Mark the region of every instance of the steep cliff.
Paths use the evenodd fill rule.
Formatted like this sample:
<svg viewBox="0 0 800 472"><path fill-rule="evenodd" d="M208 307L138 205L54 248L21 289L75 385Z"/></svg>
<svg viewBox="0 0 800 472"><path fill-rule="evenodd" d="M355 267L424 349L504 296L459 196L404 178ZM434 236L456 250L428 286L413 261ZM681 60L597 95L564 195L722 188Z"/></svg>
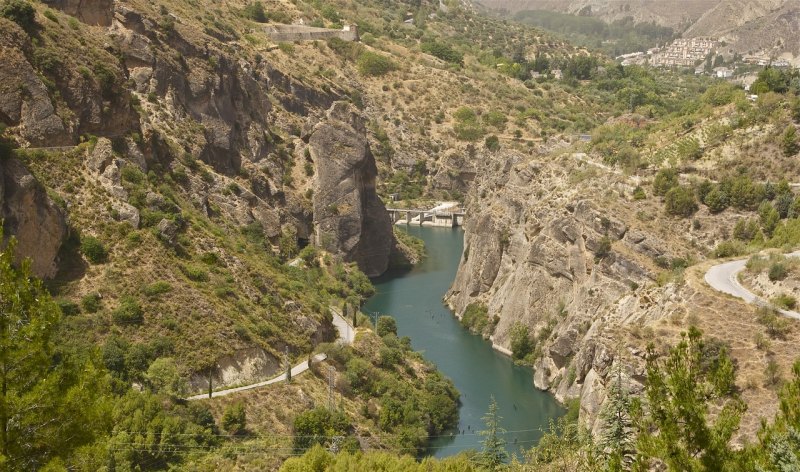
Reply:
<svg viewBox="0 0 800 472"><path fill-rule="evenodd" d="M453 285L445 300L460 318L473 305L485 306L489 317L483 334L500 350L528 362L535 371L535 386L553 393L559 400L580 399L582 421L597 431L600 426L599 418L613 374L621 369L627 390L636 393L642 389L646 346L651 342L660 348L675 342L689 325L697 325L711 337L733 347L748 345L757 327L755 310L715 296L702 282L703 266L683 273L682 266L702 259L732 221L701 210L692 221L666 217L657 202L633 198L633 190L644 182L637 176L628 177L600 166L584 164L571 153L543 148L533 157L512 153L494 157L501 164L484 163L468 198L464 253ZM732 350L739 363L742 394L753 410L743 420L743 433L755 434L759 415L774 412L774 392L746 385L746 377L760 374L761 353L755 354L751 348ZM512 352L519 336L530 338L531 352ZM791 351L789 344L781 343L781 350ZM731 324L733 312L738 322Z"/></svg>
<svg viewBox="0 0 800 472"><path fill-rule="evenodd" d="M5 237L15 236L18 240L16 257L18 261L30 258L32 273L38 277L51 278L57 273L58 254L67 232L65 217L63 211L53 203L46 191L16 158L0 163L0 219L2 219Z"/></svg>
<svg viewBox="0 0 800 472"><path fill-rule="evenodd" d="M324 121L315 126L309 141L311 158L315 162L317 170L313 196L315 239L318 244L330 252L342 254L346 260L356 262L361 270L369 276L381 275L387 268L394 238L390 218L376 192L377 168L366 138L364 120L353 107L344 102L337 102L330 108Z"/></svg>

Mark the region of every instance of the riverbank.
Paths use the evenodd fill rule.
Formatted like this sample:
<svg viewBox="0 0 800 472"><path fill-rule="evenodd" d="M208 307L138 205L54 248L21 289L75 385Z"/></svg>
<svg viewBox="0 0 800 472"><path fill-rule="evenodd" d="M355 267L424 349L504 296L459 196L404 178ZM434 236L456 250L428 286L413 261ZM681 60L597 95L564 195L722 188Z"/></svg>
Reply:
<svg viewBox="0 0 800 472"><path fill-rule="evenodd" d="M422 263L409 270L393 270L373 280L377 293L367 301L363 309L368 314L390 314L397 320L398 335L410 337L413 348L435 364L442 373L452 379L461 396L459 425L453 434L435 438L431 445L430 454L437 457L445 457L466 449L480 449L481 436L476 433L484 428L483 419L492 396L496 399L509 451L518 453L536 444L551 420L563 414L564 410L552 396L534 388L532 369L514 364L510 357L487 342L481 336L470 334L441 300L454 279L463 248L463 231L459 229L418 227L402 228L425 241L428 256Z"/></svg>

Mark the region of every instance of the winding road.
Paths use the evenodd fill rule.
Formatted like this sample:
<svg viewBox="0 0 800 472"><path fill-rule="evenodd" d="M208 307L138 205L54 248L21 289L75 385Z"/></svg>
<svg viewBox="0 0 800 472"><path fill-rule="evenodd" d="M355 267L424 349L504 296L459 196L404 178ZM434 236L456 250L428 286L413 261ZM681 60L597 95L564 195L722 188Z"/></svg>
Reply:
<svg viewBox="0 0 800 472"><path fill-rule="evenodd" d="M353 326L348 323L337 308L331 306L330 308L333 318L332 323L337 330L339 340L346 344L352 344L355 338L355 330ZM212 392L210 398L214 398L224 396L243 391L255 389L276 383L281 382L286 380L286 372L268 380L242 386ZM292 377L301 374L309 369L309 362L306 360L292 367L291 372ZM315 363L323 361L328 358L326 354L321 353L314 356L311 360ZM209 398L208 393L195 395L187 398L187 400L199 400Z"/></svg>
<svg viewBox="0 0 800 472"><path fill-rule="evenodd" d="M704 278L707 284L719 292L725 293L741 299L748 303L753 303L762 306L770 305L770 303L762 299L741 285L738 279L738 274L746 268L747 259L743 259L712 266L706 273ZM789 310L778 309L778 312L787 317L800 320L800 313ZM784 255L787 257L800 257L800 251Z"/></svg>

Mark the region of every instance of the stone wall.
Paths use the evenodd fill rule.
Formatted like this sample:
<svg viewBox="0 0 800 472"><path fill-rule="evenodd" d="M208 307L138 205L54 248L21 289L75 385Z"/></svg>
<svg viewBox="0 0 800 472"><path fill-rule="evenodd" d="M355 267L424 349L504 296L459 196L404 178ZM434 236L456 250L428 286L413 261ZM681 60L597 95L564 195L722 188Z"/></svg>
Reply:
<svg viewBox="0 0 800 472"><path fill-rule="evenodd" d="M295 41L326 40L332 38L338 38L345 41L359 41L357 25L346 25L340 30L311 27L302 25L270 25L264 29L273 41Z"/></svg>

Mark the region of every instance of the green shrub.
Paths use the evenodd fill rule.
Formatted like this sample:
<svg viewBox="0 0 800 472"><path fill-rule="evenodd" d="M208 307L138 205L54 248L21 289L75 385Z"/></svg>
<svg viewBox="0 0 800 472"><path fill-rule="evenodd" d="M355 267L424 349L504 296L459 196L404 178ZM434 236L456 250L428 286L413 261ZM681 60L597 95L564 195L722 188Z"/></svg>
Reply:
<svg viewBox="0 0 800 472"><path fill-rule="evenodd" d="M471 303L466 308L461 319L461 323L473 333L482 334L488 324L488 309L485 305L478 303Z"/></svg>
<svg viewBox="0 0 800 472"><path fill-rule="evenodd" d="M490 151L497 151L500 149L500 145L499 138L495 135L490 135L485 138L485 147Z"/></svg>
<svg viewBox="0 0 800 472"><path fill-rule="evenodd" d="M63 316L74 316L80 314L80 307L75 303L71 301L67 300L61 300L57 302Z"/></svg>
<svg viewBox="0 0 800 472"><path fill-rule="evenodd" d="M696 212L698 208L695 200L694 193L689 189L685 187L677 186L668 191L665 197L665 209L667 214L674 216L689 217Z"/></svg>
<svg viewBox="0 0 800 472"><path fill-rule="evenodd" d="M397 327L396 322L394 318L390 316L382 316L378 318L377 323L376 331L379 337L383 337L390 334L397 335Z"/></svg>
<svg viewBox="0 0 800 472"><path fill-rule="evenodd" d="M242 12L242 14L244 17L256 22L263 23L267 22L268 18L264 9L264 7L261 1L256 1L246 5Z"/></svg>
<svg viewBox="0 0 800 472"><path fill-rule="evenodd" d="M193 281L198 282L205 282L209 280L209 276L206 270L199 266L190 264L188 265L181 265L180 269L184 274L188 278Z"/></svg>
<svg viewBox="0 0 800 472"><path fill-rule="evenodd" d="M740 241L733 240L735 241L725 241L721 243L717 246L713 252L714 257L719 258L724 258L738 256L744 254L746 251L745 245Z"/></svg>
<svg viewBox="0 0 800 472"><path fill-rule="evenodd" d="M793 310L797 305L797 299L793 296L789 294L783 293L778 295L772 299L772 303L777 306L784 309Z"/></svg>
<svg viewBox="0 0 800 472"><path fill-rule="evenodd" d="M774 282L779 281L785 279L788 274L787 266L781 262L776 262L770 266L768 274L769 280Z"/></svg>
<svg viewBox="0 0 800 472"><path fill-rule="evenodd" d="M102 304L102 300L100 294L95 293L84 296L81 300L81 306L86 313L95 313L100 310Z"/></svg>
<svg viewBox="0 0 800 472"><path fill-rule="evenodd" d="M338 410L332 411L323 407L319 407L301 413L293 420L294 440L294 449L298 452L304 451L315 444L319 444L323 446L327 446L328 442L332 440L334 436L346 436L351 429L350 425L345 414Z"/></svg>
<svg viewBox="0 0 800 472"><path fill-rule="evenodd" d="M120 301L119 307L112 312L112 318L114 322L119 325L126 325L141 324L144 319L144 313L137 299L130 296L125 296Z"/></svg>
<svg viewBox="0 0 800 472"><path fill-rule="evenodd" d="M357 66L360 73L365 76L374 77L382 76L390 72L396 68L395 64L388 58L380 54L369 51L364 51L359 56L357 60Z"/></svg>
<svg viewBox="0 0 800 472"><path fill-rule="evenodd" d="M421 50L426 53L430 54L444 61L459 65L463 65L463 54L455 50L446 44L434 41L426 41L421 44Z"/></svg>
<svg viewBox="0 0 800 472"><path fill-rule="evenodd" d="M612 241L608 237L604 237L599 241L597 249L596 248L595 252L596 259L602 259L609 255L611 251L612 247Z"/></svg>
<svg viewBox="0 0 800 472"><path fill-rule="evenodd" d="M172 288L171 284L165 281L158 281L151 284L145 286L142 290L145 296L152 298L162 294L170 292Z"/></svg>
<svg viewBox="0 0 800 472"><path fill-rule="evenodd" d="M513 358L519 360L523 359L530 354L533 350L534 345L530 335L530 332L528 327L519 322L515 322L511 330L511 342L510 344Z"/></svg>
<svg viewBox="0 0 800 472"><path fill-rule="evenodd" d="M679 185L677 172L673 169L662 169L657 173L653 183L654 190L654 194L660 196L664 196L673 188Z"/></svg>
<svg viewBox="0 0 800 472"><path fill-rule="evenodd" d="M31 3L24 0L6 0L0 7L0 16L10 20L16 23L24 30L29 33L31 33L36 25L35 18L35 10Z"/></svg>
<svg viewBox="0 0 800 472"><path fill-rule="evenodd" d="M464 141L468 141L472 142L477 141L486 134L485 129L479 124L475 122L466 122L464 123L456 123L454 126L454 131L457 139Z"/></svg>
<svg viewBox="0 0 800 472"><path fill-rule="evenodd" d="M91 236L81 237L81 251L88 261L95 264L106 262L108 255L107 251L101 241L95 237Z"/></svg>
<svg viewBox="0 0 800 472"><path fill-rule="evenodd" d="M723 211L727 208L729 204L729 200L727 194L723 191L718 188L713 188L705 197L703 201L708 207L710 212L715 214Z"/></svg>
<svg viewBox="0 0 800 472"><path fill-rule="evenodd" d="M230 434L235 435L239 435L245 432L246 426L246 413L244 405L242 402L237 402L226 407L221 418L221 424L223 429Z"/></svg>
<svg viewBox="0 0 800 472"><path fill-rule="evenodd" d="M781 148L785 156L788 157L794 156L796 154L800 151L800 143L798 143L797 134L796 130L794 125L789 124L786 128L781 138Z"/></svg>
<svg viewBox="0 0 800 472"><path fill-rule="evenodd" d="M634 190L633 192L633 196L634 200L643 200L647 198L646 194L644 190L641 186L637 186Z"/></svg>

